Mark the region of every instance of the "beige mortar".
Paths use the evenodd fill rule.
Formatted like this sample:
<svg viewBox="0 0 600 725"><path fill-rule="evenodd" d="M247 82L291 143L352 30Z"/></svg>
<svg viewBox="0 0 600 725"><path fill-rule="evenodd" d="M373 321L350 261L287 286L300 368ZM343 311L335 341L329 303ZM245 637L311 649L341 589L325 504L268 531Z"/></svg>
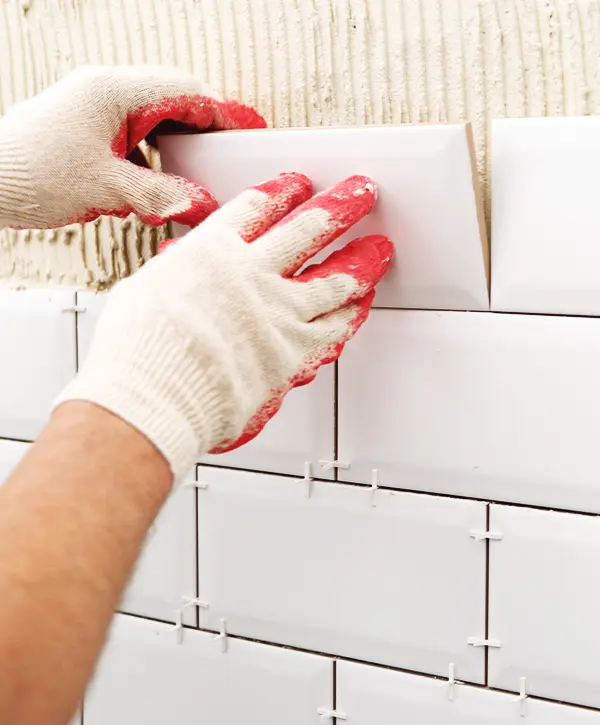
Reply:
<svg viewBox="0 0 600 725"><path fill-rule="evenodd" d="M479 172L488 202L488 121L494 117L596 114L600 112L600 0L1 0L0 5L0 111L36 93L82 63L128 63L161 62L190 70L207 81L218 91L255 106L273 126L473 121ZM133 270L151 254L166 231L146 229L132 218L124 221L105 219L93 224L49 232L0 232L0 279L18 285L58 283L106 286Z"/></svg>

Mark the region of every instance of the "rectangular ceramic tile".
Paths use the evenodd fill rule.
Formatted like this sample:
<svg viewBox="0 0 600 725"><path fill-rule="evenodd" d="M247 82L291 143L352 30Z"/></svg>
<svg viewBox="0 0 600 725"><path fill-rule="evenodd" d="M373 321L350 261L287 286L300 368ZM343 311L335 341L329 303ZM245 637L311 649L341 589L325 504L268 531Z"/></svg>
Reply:
<svg viewBox="0 0 600 725"><path fill-rule="evenodd" d="M194 488L183 486L174 491L168 500L148 535L147 542L120 607L125 612L174 622L177 610L183 609L183 622L192 625L196 624L196 609L191 606L184 607L184 598L196 598L196 496Z"/></svg>
<svg viewBox="0 0 600 725"><path fill-rule="evenodd" d="M74 307L75 293L68 289L40 289L20 291L0 289L0 327L2 338L0 353L0 437L27 440L34 440L47 421L53 400L63 388L75 375L75 320L73 311L64 311Z"/></svg>
<svg viewBox="0 0 600 725"><path fill-rule="evenodd" d="M600 119L593 117L495 120L493 125L492 146L492 264L493 270L492 307L496 310L567 314L600 315L600 286L598 282L600 266L600 218L597 213L597 190L600 186Z"/></svg>
<svg viewBox="0 0 600 725"><path fill-rule="evenodd" d="M4 480L6 480L11 472L28 450L29 444L15 441L5 440L0 440L0 486Z"/></svg>
<svg viewBox="0 0 600 725"><path fill-rule="evenodd" d="M282 407L254 440L231 452L214 456L208 456L203 460L210 464L296 475L303 475L305 462L312 462L314 475L323 478L331 478L332 474L319 465L319 461L330 461L334 460L334 387L335 369L332 364L321 368L313 382L290 391L284 400Z"/></svg>
<svg viewBox="0 0 600 725"><path fill-rule="evenodd" d="M600 630L598 626L598 613L600 609L600 581L596 575L600 553L600 519L595 517L493 505L491 512L491 530L503 533L503 540L492 542L490 557L490 596L489 627L490 637L500 641L501 646L489 652L489 681L491 686L518 691L521 677L526 677L526 690L531 694L600 708Z"/></svg>
<svg viewBox="0 0 600 725"><path fill-rule="evenodd" d="M94 330L100 315L108 298L108 293L97 293L89 291L79 291L77 294L77 306L82 310L77 316L77 325L78 361L81 366L88 352L92 339Z"/></svg>
<svg viewBox="0 0 600 725"><path fill-rule="evenodd" d="M327 658L231 639L227 639L227 652L222 652L222 643L208 634L187 629L180 644L168 625L127 617L118 617L113 627L110 639L85 702L85 725L152 725L205 723L209 725L282 725L320 725L319 708L331 709L333 702L333 664Z"/></svg>
<svg viewBox="0 0 600 725"><path fill-rule="evenodd" d="M319 461L330 461L334 459L334 389L335 367L330 365L320 370L315 380L309 385L292 390L286 397L281 409L254 440L234 451L216 456L206 456L205 463L255 470L262 470L278 473L302 475L305 462L312 462L315 476L328 479L333 476L319 465ZM79 364L83 363L91 342L94 328L107 298L107 293L97 294L81 291L78 295L78 304L86 310L78 315L78 330Z"/></svg>
<svg viewBox="0 0 600 725"><path fill-rule="evenodd" d="M600 367L600 319L445 312L374 310L361 332L347 346L339 366L339 459L351 466L339 473L343 480L369 483L372 469L378 469L381 485L395 487L600 512L600 490L597 473L600 466L600 450L597 433L600 423L600 389L597 372Z"/></svg>
<svg viewBox="0 0 600 725"><path fill-rule="evenodd" d="M354 128L284 129L164 137L161 141L161 159L165 170L206 184L220 202L225 202L247 187L284 172L295 171L309 175L318 192L351 175L359 174L371 177L378 185L379 199L376 209L341 240L373 233L388 234L398 245L397 260L377 291L376 306L453 309L488 309L489 303L486 277L487 245L473 169L470 127L461 125L389 126Z"/></svg>
<svg viewBox="0 0 600 725"><path fill-rule="evenodd" d="M354 725L388 725L399 723L410 725L522 725L600 725L600 713L528 698L523 704L513 695L458 684L451 690L448 684L433 679L347 662L338 662L336 681L337 702L336 707Z"/></svg>
<svg viewBox="0 0 600 725"><path fill-rule="evenodd" d="M209 606L201 611L201 627L217 630L223 617L232 633L291 646L443 675L452 660L465 680L480 682L483 677L483 649L468 646L467 639L484 633L485 547L469 536L470 530L485 527L485 506L481 503L383 491L373 494L363 487L314 482L308 499L306 481L217 469L203 469L200 477L209 487L199 491L199 598Z"/></svg>

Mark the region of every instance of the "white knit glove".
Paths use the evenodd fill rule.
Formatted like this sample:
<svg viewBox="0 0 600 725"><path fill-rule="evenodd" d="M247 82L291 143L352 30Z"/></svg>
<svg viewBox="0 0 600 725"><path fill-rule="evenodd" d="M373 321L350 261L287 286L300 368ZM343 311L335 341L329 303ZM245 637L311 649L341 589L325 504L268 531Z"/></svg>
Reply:
<svg viewBox="0 0 600 725"><path fill-rule="evenodd" d="M253 438L279 408L283 397L292 387L311 382L320 366L338 359L344 345L366 318L374 296L374 287L388 267L394 249L387 237L373 236L355 240L323 262L293 276L305 262L370 211L374 202L374 187L365 177L353 177L310 199L311 182L300 174L287 174L247 190L134 274L116 285L110 295L82 370L54 404L73 399L84 399L110 410L143 433L163 453L176 477L185 475L199 454L229 450Z"/></svg>
<svg viewBox="0 0 600 725"><path fill-rule="evenodd" d="M221 101L207 87L192 76L176 70L150 66L124 66L100 67L84 66L32 99L14 106L0 120L0 226L44 228L89 221L101 215L126 216L134 211L145 222L156 225L172 220L194 227L218 206L214 197L200 185L178 177L142 168L146 160L137 145L144 139L154 142L155 128L162 122L173 121L204 130L264 127L265 121L252 110L234 101Z"/></svg>

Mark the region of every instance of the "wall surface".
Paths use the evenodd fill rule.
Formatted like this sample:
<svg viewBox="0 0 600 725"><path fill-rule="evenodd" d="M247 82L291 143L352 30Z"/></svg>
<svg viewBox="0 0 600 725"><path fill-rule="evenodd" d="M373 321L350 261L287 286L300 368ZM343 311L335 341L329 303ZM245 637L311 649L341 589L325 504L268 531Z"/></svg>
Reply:
<svg viewBox="0 0 600 725"><path fill-rule="evenodd" d="M166 63L194 72L220 92L255 106L274 127L326 125L473 121L475 131L479 169L488 200L489 119L496 117L597 114L600 110L600 0L4 0L0 4L0 112L43 89L83 63ZM103 288L133 270L152 253L165 230L148 230L132 218L122 221L106 219L53 232L0 232L0 278L17 285L79 284Z"/></svg>

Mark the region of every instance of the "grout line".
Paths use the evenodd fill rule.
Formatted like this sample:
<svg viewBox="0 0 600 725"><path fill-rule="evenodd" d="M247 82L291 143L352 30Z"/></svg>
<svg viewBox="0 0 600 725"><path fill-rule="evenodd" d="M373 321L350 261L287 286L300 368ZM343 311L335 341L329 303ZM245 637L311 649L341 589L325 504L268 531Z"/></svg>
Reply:
<svg viewBox="0 0 600 725"><path fill-rule="evenodd" d="M489 589L490 577L490 539L485 539L485 569L484 616L485 620L484 624L485 636L486 641L490 638L489 629L490 587ZM490 647L484 647L484 683L486 687L489 685L489 667ZM490 532L491 512L491 504L486 504L486 531Z"/></svg>
<svg viewBox="0 0 600 725"><path fill-rule="evenodd" d="M404 493L462 501L470 501L506 507L522 508L550 512L592 517L600 517L600 511L591 511L587 510L571 509L550 504L545 505L489 498L484 498L462 494L454 494L446 492L379 485L377 489L394 493ZM271 471L238 468L229 466L220 466L213 464L201 464L197 463L195 467L202 467L226 470L241 473L254 473L274 477L280 477L293 480L302 480L302 477L294 474L282 473ZM314 482L361 488L370 488L370 483L344 480L342 481L313 477Z"/></svg>
<svg viewBox="0 0 600 725"><path fill-rule="evenodd" d="M80 360L79 359L79 326L78 322L80 313L76 311L74 315L73 314L74 320L75 342L75 365L76 373L80 372L79 371ZM79 299L79 292L75 292L75 307L77 311Z"/></svg>
<svg viewBox="0 0 600 725"><path fill-rule="evenodd" d="M339 431L339 427L338 423L339 419L339 361L336 361L334 367L334 398L333 402L334 410L334 454L333 458L335 461L339 460L339 442L338 437ZM333 480L337 482L339 479L339 472L337 468L333 468Z"/></svg>
<svg viewBox="0 0 600 725"><path fill-rule="evenodd" d="M414 312L437 313L473 314L482 315L495 315L518 316L564 319L576 318L591 319L600 319L600 314L595 315L591 314L577 313L571 313L567 314L563 313L537 312L517 310L496 310L492 309L486 310L474 310L443 308L412 308L390 307L373 307L372 311Z"/></svg>
<svg viewBox="0 0 600 725"><path fill-rule="evenodd" d="M194 514L195 528L195 549L194 556L195 590L195 595L196 599L199 599L200 593L199 554L199 492L198 488L194 488L194 502L195 510ZM200 628L200 608L195 606L196 614L196 627ZM196 483L198 480L198 470L196 466Z"/></svg>
<svg viewBox="0 0 600 725"><path fill-rule="evenodd" d="M335 668L336 678L334 682L337 687L337 661L359 664L370 667L423 678L440 682L447 682L447 677L419 671L343 656L283 644L230 633L228 633L228 637L235 640L267 646L288 651L314 655L327 658L332 660ZM573 708L595 712L600 711L600 707L594 707L572 702L534 695L527 695L528 699L553 704L563 705ZM461 680L459 685L502 694L515 695L519 694L517 690L507 690L469 681ZM162 624L173 625L172 621L162 620L141 615L118 611L120 615ZM218 630L207 628L196 628L184 624L184 629L211 634L219 634ZM336 691L334 688L334 705L338 704Z"/></svg>
<svg viewBox="0 0 600 725"><path fill-rule="evenodd" d="M338 701L337 694L337 661L334 659L332 663L332 667L333 689L332 693L333 697L332 698L332 708L334 711L337 710L337 705ZM337 723L337 717L333 722Z"/></svg>
<svg viewBox="0 0 600 725"><path fill-rule="evenodd" d="M300 474L283 473L275 471L270 471L235 467L216 464L202 463L196 463L196 474L198 477L200 468L205 468L229 471L241 473L247 473L260 474L273 477L280 477L293 480L302 480L303 476ZM321 478L313 476L312 480L325 483L333 483L332 479Z"/></svg>
<svg viewBox="0 0 600 725"><path fill-rule="evenodd" d="M31 440L4 437L0 436L0 441L14 442L21 443L31 444L35 441Z"/></svg>

